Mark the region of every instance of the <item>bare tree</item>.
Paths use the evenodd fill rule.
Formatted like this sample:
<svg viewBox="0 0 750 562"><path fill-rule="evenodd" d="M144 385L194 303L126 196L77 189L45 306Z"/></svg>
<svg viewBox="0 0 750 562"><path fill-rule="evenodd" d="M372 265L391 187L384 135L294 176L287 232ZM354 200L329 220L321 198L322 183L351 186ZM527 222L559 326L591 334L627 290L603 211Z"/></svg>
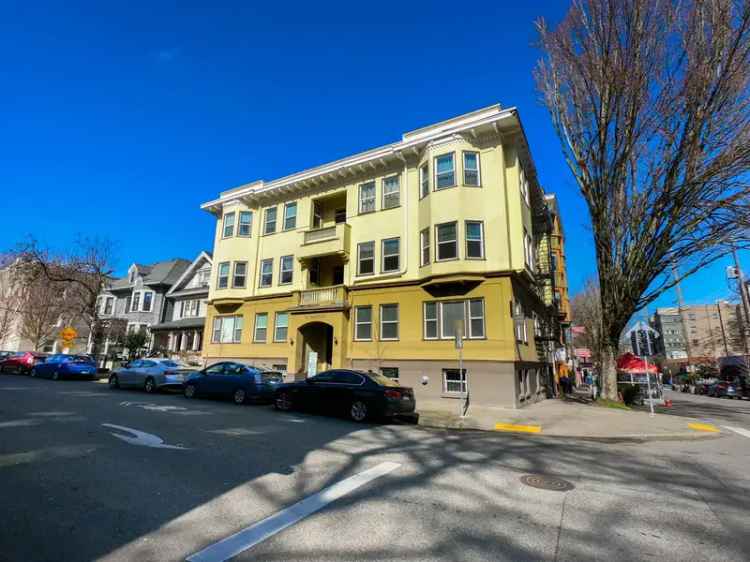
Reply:
<svg viewBox="0 0 750 562"><path fill-rule="evenodd" d="M596 252L602 315L604 393L609 398L617 398L615 365L618 340L630 317L676 283L668 274L673 264L681 265L684 278L724 255L730 242L747 242L750 152L750 0L576 0L561 23L552 31L543 20L537 23L543 55L536 70L537 83L562 144L563 153L589 209Z"/></svg>
<svg viewBox="0 0 750 562"><path fill-rule="evenodd" d="M34 266L27 264L16 264L14 274L19 282L16 286L19 293L20 305L19 335L30 342L34 350L39 351L45 346L54 342L60 327L58 323L68 310L63 284L50 281L36 272Z"/></svg>
<svg viewBox="0 0 750 562"><path fill-rule="evenodd" d="M113 271L113 243L105 239L84 237L78 239L69 253L54 254L32 239L21 245L19 253L24 261L36 267L46 279L53 283L61 284L65 287L67 303L69 312L79 316L91 330L92 354L97 355L106 330L99 316L98 297L111 279Z"/></svg>
<svg viewBox="0 0 750 562"><path fill-rule="evenodd" d="M588 279L582 290L571 299L571 318L573 325L583 328L582 332L574 334L574 343L589 349L592 354L592 361L597 368L601 369L602 354L605 343L602 325L601 302L598 282L594 279Z"/></svg>

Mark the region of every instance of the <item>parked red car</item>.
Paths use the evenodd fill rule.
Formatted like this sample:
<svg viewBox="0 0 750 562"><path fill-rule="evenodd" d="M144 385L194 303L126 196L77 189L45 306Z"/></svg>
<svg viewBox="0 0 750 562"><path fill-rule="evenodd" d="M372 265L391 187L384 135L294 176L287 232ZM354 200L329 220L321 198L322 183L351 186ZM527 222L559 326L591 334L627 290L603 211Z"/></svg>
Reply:
<svg viewBox="0 0 750 562"><path fill-rule="evenodd" d="M31 370L36 364L44 361L46 357L46 354L35 352L17 352L0 361L0 372L4 373L11 372L18 374L29 374Z"/></svg>

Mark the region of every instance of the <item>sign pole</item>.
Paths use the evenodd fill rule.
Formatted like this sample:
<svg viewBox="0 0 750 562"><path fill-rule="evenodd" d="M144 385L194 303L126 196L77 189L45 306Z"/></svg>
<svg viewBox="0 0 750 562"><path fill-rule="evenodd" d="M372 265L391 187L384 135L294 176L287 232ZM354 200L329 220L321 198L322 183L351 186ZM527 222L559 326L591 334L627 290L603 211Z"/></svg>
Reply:
<svg viewBox="0 0 750 562"><path fill-rule="evenodd" d="M468 378L464 376L462 351L463 351L464 320L456 320L454 324L455 336L455 346L458 351L459 373L459 380L461 384L465 389L462 399L459 399L459 415L462 419L465 417L466 405L466 401L468 394Z"/></svg>

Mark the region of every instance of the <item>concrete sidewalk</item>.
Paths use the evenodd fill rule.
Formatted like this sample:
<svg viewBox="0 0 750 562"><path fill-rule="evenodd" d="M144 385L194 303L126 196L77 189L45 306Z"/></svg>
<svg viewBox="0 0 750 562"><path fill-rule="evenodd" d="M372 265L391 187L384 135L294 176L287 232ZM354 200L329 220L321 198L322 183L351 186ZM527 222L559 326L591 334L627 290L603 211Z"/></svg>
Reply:
<svg viewBox="0 0 750 562"><path fill-rule="evenodd" d="M631 440L635 441L716 438L722 433L719 428L692 418L661 414L652 417L646 412L598 406L584 399L549 399L518 409L476 406L470 405L466 418L458 416L458 403L449 410L443 402L423 402L419 404L419 426L451 429L468 429L602 440Z"/></svg>

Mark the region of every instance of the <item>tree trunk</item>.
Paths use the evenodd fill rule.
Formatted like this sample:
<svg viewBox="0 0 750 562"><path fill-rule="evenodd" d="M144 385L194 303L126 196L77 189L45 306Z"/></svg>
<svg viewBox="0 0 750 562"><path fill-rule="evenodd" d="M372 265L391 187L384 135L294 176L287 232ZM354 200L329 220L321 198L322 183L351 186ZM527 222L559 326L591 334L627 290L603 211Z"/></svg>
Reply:
<svg viewBox="0 0 750 562"><path fill-rule="evenodd" d="M618 345L611 342L606 342L602 353L601 370L602 397L612 400L619 400L617 385L617 375L616 364L618 352Z"/></svg>

